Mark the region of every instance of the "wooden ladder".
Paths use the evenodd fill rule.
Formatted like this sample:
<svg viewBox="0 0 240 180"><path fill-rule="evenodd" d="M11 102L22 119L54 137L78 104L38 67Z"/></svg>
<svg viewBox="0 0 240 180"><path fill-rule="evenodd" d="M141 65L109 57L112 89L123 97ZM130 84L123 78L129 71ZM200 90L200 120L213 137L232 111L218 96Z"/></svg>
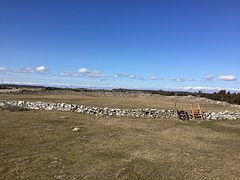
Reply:
<svg viewBox="0 0 240 180"><path fill-rule="evenodd" d="M203 120L203 114L200 106L198 102L197 104L197 107L196 107L192 104L191 108L191 112L193 119L199 119Z"/></svg>

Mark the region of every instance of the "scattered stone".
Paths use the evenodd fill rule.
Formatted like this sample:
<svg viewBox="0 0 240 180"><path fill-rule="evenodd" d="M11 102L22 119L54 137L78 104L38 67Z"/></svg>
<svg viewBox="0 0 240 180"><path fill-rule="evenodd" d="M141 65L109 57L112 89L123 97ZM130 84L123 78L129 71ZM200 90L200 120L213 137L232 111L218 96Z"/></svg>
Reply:
<svg viewBox="0 0 240 180"><path fill-rule="evenodd" d="M61 175L55 175L54 178L57 179L62 180L60 179L65 179L65 176L67 175L63 175L59 174Z"/></svg>
<svg viewBox="0 0 240 180"><path fill-rule="evenodd" d="M79 127L75 127L71 130L74 132L79 131L81 129Z"/></svg>

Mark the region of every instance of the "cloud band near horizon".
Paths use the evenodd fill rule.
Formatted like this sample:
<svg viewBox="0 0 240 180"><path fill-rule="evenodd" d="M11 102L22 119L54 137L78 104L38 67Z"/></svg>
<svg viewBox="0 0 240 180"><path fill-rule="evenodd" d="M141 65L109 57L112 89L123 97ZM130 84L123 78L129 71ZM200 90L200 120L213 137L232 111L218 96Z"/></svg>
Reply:
<svg viewBox="0 0 240 180"><path fill-rule="evenodd" d="M227 82L235 82L239 83L238 79L236 76L223 74L224 75L219 75L217 79L216 79L214 75L209 75L209 74L203 77L202 79L198 80L188 77L163 77L156 75L151 75L144 77L136 75L134 75L126 73L116 73L111 75L106 75L102 72L98 70L92 70L85 67L81 67L77 70L73 71L65 71L58 74L57 76L64 77L72 77L79 78L77 77L87 78L100 79L100 82L104 82L110 79L112 80L117 79L127 79L145 81L160 81L165 80L172 81L177 83L190 82L202 82L207 83L216 80ZM0 67L0 73L2 74L13 73L18 74L16 73L29 74L34 73L43 75L50 71L50 70L51 69L44 65L39 65L41 66L32 67L12 68L1 66ZM51 76L51 72L47 75Z"/></svg>

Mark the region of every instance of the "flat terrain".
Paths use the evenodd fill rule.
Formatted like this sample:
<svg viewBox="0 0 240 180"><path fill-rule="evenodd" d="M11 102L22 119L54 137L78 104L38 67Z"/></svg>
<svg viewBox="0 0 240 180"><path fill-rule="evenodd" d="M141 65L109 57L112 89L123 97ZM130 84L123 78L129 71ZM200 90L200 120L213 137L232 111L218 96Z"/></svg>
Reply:
<svg viewBox="0 0 240 180"><path fill-rule="evenodd" d="M143 119L121 118L99 118L92 116L69 112L26 111L16 112L11 112L7 110L0 110L0 179L8 180L17 179L133 179L239 179L240 171L240 121L198 121L182 122L177 120ZM72 131L73 127L78 127L79 131Z"/></svg>
<svg viewBox="0 0 240 180"><path fill-rule="evenodd" d="M198 102L198 98L194 97L177 97L157 96L153 96L147 97L143 96L131 97L114 96L88 95L79 93L77 94L61 94L39 95L26 95L0 94L0 100L25 100L34 101L57 102L63 102L67 103L80 104L92 106L105 107L128 108L151 108L170 109L174 109L176 104L178 109L190 110L191 104ZM239 111L240 108L231 107L230 105L226 105L212 104L207 102L203 102L199 101L203 111L223 111L227 110L232 111Z"/></svg>

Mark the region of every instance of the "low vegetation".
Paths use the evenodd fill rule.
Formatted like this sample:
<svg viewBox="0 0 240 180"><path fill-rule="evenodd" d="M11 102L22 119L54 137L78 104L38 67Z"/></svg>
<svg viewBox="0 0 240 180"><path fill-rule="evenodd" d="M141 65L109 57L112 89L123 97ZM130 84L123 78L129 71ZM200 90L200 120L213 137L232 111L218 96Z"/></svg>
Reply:
<svg viewBox="0 0 240 180"><path fill-rule="evenodd" d="M222 121L191 121L185 122L177 120L133 118L98 117L71 112L47 111L39 111L27 110L17 107L7 107L0 110L0 179L8 180L15 179L133 179L238 179L240 172L240 120ZM56 102L62 102L102 107L145 108L163 108L170 109L175 107L176 100L165 96L136 96L130 97L91 95L82 93L70 94L8 94L4 93L0 95L0 100L22 100ZM202 104L203 111L210 111L239 110L228 105L212 104ZM181 104L177 104L177 108L189 108L192 102L185 101L185 97ZM215 98L222 97L222 101L230 93L218 92ZM207 96L199 91L198 96Z"/></svg>
<svg viewBox="0 0 240 180"><path fill-rule="evenodd" d="M233 104L240 104L240 93L234 93L226 92L226 90L221 90L221 91L213 93L213 94L204 93L200 92L197 94L201 97L205 97L210 99L219 101L223 101Z"/></svg>
<svg viewBox="0 0 240 180"><path fill-rule="evenodd" d="M17 111L13 112L0 110L0 124L1 128L0 135L0 179L116 179L238 179L240 172L240 154L239 150L240 144L240 121L216 121L212 122L198 121L183 122L176 120L144 119L118 118L100 118L76 113L36 111Z"/></svg>

